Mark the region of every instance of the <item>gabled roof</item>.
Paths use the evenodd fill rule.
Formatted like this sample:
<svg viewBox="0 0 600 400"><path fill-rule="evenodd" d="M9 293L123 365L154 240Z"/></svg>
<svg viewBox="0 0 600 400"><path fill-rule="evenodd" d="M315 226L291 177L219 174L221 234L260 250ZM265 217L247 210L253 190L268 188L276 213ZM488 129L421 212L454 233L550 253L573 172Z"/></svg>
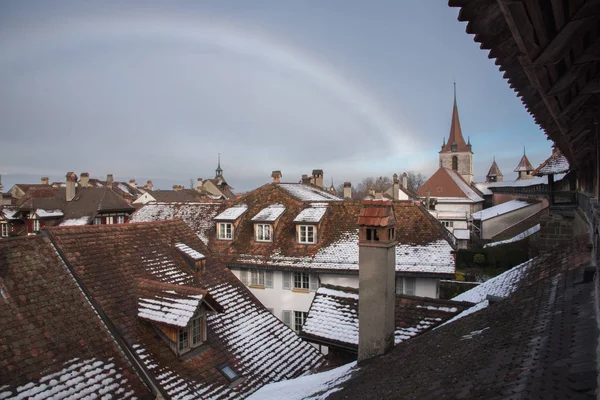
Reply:
<svg viewBox="0 0 600 400"><path fill-rule="evenodd" d="M233 240L229 241L217 240L216 229L203 230L209 234L209 247L228 265L260 266L277 269L286 268L308 269L342 273L358 273L358 217L362 206L359 202L345 201L334 201L327 203L327 211L321 219L317 242L308 246L296 246L296 218L307 206L306 202L301 201L277 184L267 184L248 193L232 204L245 204L249 209L239 220ZM449 277L455 272L450 233L426 211L422 205L409 201L393 203L396 225L396 237L399 243L396 249L396 271L409 275ZM252 216L272 204L283 204L287 210L280 218L272 242L255 242ZM231 207L231 203L221 207Z"/></svg>
<svg viewBox="0 0 600 400"><path fill-rule="evenodd" d="M457 105L456 100L456 92L454 96L454 101L452 114L452 118L450 130L450 134L447 142L440 152L452 152L452 144L456 143L457 146L456 151L459 152L469 152L471 151L464 140L460 123L459 118Z"/></svg>
<svg viewBox="0 0 600 400"><path fill-rule="evenodd" d="M483 221L500 216L529 206L538 203L538 201L522 200L511 200L492 207L476 212L472 214L473 219Z"/></svg>
<svg viewBox="0 0 600 400"><path fill-rule="evenodd" d="M275 222L285 211L285 206L280 204L273 204L263 209L255 215L252 219L252 221L261 222Z"/></svg>
<svg viewBox="0 0 600 400"><path fill-rule="evenodd" d="M495 160L495 158L486 176L487 177L494 177L503 176Z"/></svg>
<svg viewBox="0 0 600 400"><path fill-rule="evenodd" d="M181 220L150 223L51 228L47 231L96 303L114 324L116 329L139 358L150 375L169 397L211 398L244 397L266 383L295 377L321 364L324 360L316 349L303 341L260 303L230 270L214 262L207 247ZM168 345L157 335L152 323L137 321L136 282L139 278L206 291L223 307L223 312L207 315L207 339L200 352L183 362L176 358ZM207 256L205 272L193 272L176 245L183 243ZM217 367L226 363L246 379L233 388Z"/></svg>
<svg viewBox="0 0 600 400"><path fill-rule="evenodd" d="M247 206L244 204L241 204L228 208L213 218L218 221L235 221L247 211Z"/></svg>
<svg viewBox="0 0 600 400"><path fill-rule="evenodd" d="M584 235L532 261L526 269L520 267L506 283L500 284L500 279L474 288L480 293L454 298L479 301L491 294L509 297L494 303L484 300L478 310L396 346L388 355L373 360L342 385L344 389L328 397L333 399L354 398L368 399L383 398L536 398L553 399L576 398L594 398L597 385L596 350L598 339L593 297L595 282L583 282L580 266L590 262L590 251L586 248L589 238ZM481 289L502 286L506 290L491 292Z"/></svg>
<svg viewBox="0 0 600 400"><path fill-rule="evenodd" d="M431 197L442 198L448 198L463 199L468 202L481 202L485 200L476 192L476 190L467 183L458 172L451 169L440 167L417 191L418 195L422 197L426 197L428 192Z"/></svg>
<svg viewBox="0 0 600 400"><path fill-rule="evenodd" d="M523 155L514 171L515 172L525 171L526 172L533 171L534 169L530 162L525 154L523 154Z"/></svg>
<svg viewBox="0 0 600 400"><path fill-rule="evenodd" d="M309 207L305 208L294 218L294 222L301 223L301 222L310 223L318 223L321 221L327 210L327 203L311 203Z"/></svg>
<svg viewBox="0 0 600 400"><path fill-rule="evenodd" d="M13 399L28 398L64 398L79 399L110 396L114 398L154 398L135 372L108 330L89 303L48 239L39 236L7 239L0 241L0 341L0 397Z"/></svg>
<svg viewBox="0 0 600 400"><path fill-rule="evenodd" d="M566 157L559 150L555 150L550 157L541 164L534 171L531 175L544 176L542 175L561 174L566 173L570 170L570 165Z"/></svg>
<svg viewBox="0 0 600 400"><path fill-rule="evenodd" d="M278 187L284 190L300 201L315 202L344 201L336 195L335 195L317 186L311 184L293 183L277 183Z"/></svg>
<svg viewBox="0 0 600 400"><path fill-rule="evenodd" d="M306 321L299 336L311 341L342 347L352 351L358 351L359 331L359 289L329 285L322 285L317 291L310 307ZM402 295L396 295L396 302L395 313L396 319L395 342L399 343L409 339L448 320L474 304L471 303Z"/></svg>

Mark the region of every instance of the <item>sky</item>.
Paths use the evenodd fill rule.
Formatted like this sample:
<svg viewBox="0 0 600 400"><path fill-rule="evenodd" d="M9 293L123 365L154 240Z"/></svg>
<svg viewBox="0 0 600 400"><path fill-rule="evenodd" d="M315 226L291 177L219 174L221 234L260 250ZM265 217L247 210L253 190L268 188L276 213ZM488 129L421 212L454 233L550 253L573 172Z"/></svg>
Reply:
<svg viewBox="0 0 600 400"><path fill-rule="evenodd" d="M323 169L326 183L358 182L367 176L386 176L411 170L430 176L438 168L438 154L444 137L448 138L453 100L453 81L457 86L457 100L463 135L473 143L475 180L483 180L494 156L506 179L512 179L524 147L534 167L551 155L551 143L536 125L493 62L465 30L466 25L457 21L458 9L449 8L444 0L402 1L321 0L300 1L258 0L100 2L4 0L0 4L0 173L6 191L14 183L38 182L41 175L62 181L68 171L89 172L92 177L104 177L110 173L120 180L135 179L139 183L151 178L156 186L167 188L174 184L189 185L190 178L213 178L219 153L226 180L239 193L269 182L272 170L282 170L283 181L296 182L314 169Z"/></svg>

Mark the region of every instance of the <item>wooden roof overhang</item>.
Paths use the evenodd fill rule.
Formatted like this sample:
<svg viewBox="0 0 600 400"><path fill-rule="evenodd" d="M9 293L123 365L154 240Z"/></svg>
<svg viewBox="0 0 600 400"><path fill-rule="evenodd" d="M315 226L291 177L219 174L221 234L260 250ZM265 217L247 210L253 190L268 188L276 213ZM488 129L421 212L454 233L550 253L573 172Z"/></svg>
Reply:
<svg viewBox="0 0 600 400"><path fill-rule="evenodd" d="M572 166L585 169L590 168L595 158L596 143L595 139L596 123L600 116L600 0L530 0L449 0L449 7L460 7L458 20L467 22L466 32L475 35L474 40L480 44L481 49L489 50L489 58L493 59L536 122L569 160Z"/></svg>

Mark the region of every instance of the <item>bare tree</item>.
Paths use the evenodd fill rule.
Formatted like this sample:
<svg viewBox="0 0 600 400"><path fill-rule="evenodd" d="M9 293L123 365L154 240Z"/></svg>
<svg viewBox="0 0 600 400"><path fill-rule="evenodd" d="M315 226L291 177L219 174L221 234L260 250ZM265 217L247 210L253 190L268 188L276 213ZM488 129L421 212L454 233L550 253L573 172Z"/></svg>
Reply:
<svg viewBox="0 0 600 400"><path fill-rule="evenodd" d="M372 188L377 192L383 192L389 188L392 184L392 180L388 177L381 176L379 177L368 177L363 179L357 186L355 192L353 189L353 199L362 199L368 195L371 188Z"/></svg>
<svg viewBox="0 0 600 400"><path fill-rule="evenodd" d="M194 179L192 178L190 178L189 187L189 189L195 189L194 184Z"/></svg>
<svg viewBox="0 0 600 400"><path fill-rule="evenodd" d="M426 177L422 173L414 171L409 171L407 172L408 178L408 189L414 191L412 192L416 192L427 180Z"/></svg>

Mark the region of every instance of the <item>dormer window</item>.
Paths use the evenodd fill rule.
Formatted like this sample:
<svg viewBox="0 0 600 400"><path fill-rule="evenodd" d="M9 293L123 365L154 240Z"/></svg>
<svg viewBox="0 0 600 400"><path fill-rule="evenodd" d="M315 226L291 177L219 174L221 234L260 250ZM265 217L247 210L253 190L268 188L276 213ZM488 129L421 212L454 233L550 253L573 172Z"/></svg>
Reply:
<svg viewBox="0 0 600 400"><path fill-rule="evenodd" d="M302 244L312 244L316 243L315 236L315 227L312 225L299 225L298 228L298 242Z"/></svg>
<svg viewBox="0 0 600 400"><path fill-rule="evenodd" d="M367 228L366 231L366 240L371 241L379 241L379 235L377 229L373 228Z"/></svg>
<svg viewBox="0 0 600 400"><path fill-rule="evenodd" d="M269 224L255 224L255 240L261 242L271 242L272 240L272 226Z"/></svg>
<svg viewBox="0 0 600 400"><path fill-rule="evenodd" d="M233 238L233 227L232 223L219 223L217 224L218 230L218 239L221 240L232 240Z"/></svg>

